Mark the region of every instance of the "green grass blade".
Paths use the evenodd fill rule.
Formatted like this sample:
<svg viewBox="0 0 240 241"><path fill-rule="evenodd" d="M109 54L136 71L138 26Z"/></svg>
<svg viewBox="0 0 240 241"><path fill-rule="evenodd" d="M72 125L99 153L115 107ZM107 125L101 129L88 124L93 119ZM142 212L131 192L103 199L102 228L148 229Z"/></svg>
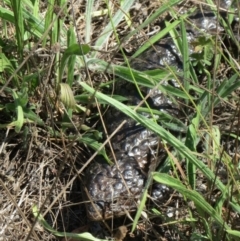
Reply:
<svg viewBox="0 0 240 241"><path fill-rule="evenodd" d="M198 208L204 212L205 212L217 222L219 226L223 227L227 230L230 230L230 228L212 206L197 192L196 191L187 189L179 180L175 179L164 173L161 173L155 172L151 175L153 175L153 179L158 182L166 185L171 187L179 192L184 196L193 201L197 208Z"/></svg>
<svg viewBox="0 0 240 241"><path fill-rule="evenodd" d="M16 32L17 44L19 57L20 63L23 59L24 39L24 31L25 33L24 27L24 23L22 9L23 9L22 0L11 0L11 6L13 10L14 16L14 23Z"/></svg>
<svg viewBox="0 0 240 241"><path fill-rule="evenodd" d="M140 25L133 31L132 31L125 37L123 41L125 40L125 41L129 39L134 35L136 34L142 29L147 26L151 23L157 19L167 11L173 7L183 1L181 0L169 0L167 1L161 5L161 7L155 11L152 15L147 18L145 22Z"/></svg>
<svg viewBox="0 0 240 241"><path fill-rule="evenodd" d="M192 151L194 152L196 151L196 147L198 143L199 139L199 126L201 118L200 117L200 113L201 105L197 106L198 110L196 113L195 117L192 120L190 125L189 126L186 138L186 142L185 143L188 148ZM195 190L196 180L196 167L191 161L190 163L187 159L187 175L189 183L191 187L191 188Z"/></svg>
<svg viewBox="0 0 240 241"><path fill-rule="evenodd" d="M225 231L233 236L240 237L240 231L234 230L227 230Z"/></svg>
<svg viewBox="0 0 240 241"><path fill-rule="evenodd" d="M183 85L186 92L189 92L189 87L190 71L189 67L190 63L189 54L189 49L187 35L184 20L183 22L183 18L181 18L181 24L180 22L181 29L182 47L182 52L181 50L183 61L183 77L184 81ZM188 104L188 102L185 103Z"/></svg>
<svg viewBox="0 0 240 241"><path fill-rule="evenodd" d="M103 156L105 160L106 160L108 164L112 165L113 163L108 157L107 153L106 152L105 148L100 149L100 148L102 145L102 143L100 143L94 139L94 137L88 135L84 135L79 139L78 139L80 142L85 144L93 149L93 150L98 151L98 154Z"/></svg>
<svg viewBox="0 0 240 241"><path fill-rule="evenodd" d="M28 123L30 122L35 123L40 126L44 126L44 121L33 111L25 107L23 107L23 110L24 116Z"/></svg>
<svg viewBox="0 0 240 241"><path fill-rule="evenodd" d="M87 1L86 10L86 20L85 37L85 43L89 43L91 39L92 31L92 18L93 6L95 1L93 0L89 0Z"/></svg>
<svg viewBox="0 0 240 241"><path fill-rule="evenodd" d="M132 232L134 231L138 224L139 219L141 216L147 200L148 189L151 183L149 180L149 179L153 180L151 179L153 178L149 178L147 184L145 186L143 193L141 197L141 200L139 205L137 209L137 212L134 219L131 231Z"/></svg>
<svg viewBox="0 0 240 241"><path fill-rule="evenodd" d="M169 31L169 33L172 37L172 39L180 53L181 53L183 66L183 86L184 90L188 93L189 92L189 88L190 82L189 84L190 74L190 70L189 49L187 35L184 20L191 14L189 13L182 16L181 17L179 21L179 23L181 31L180 33L174 28L170 28ZM172 25L168 22L166 22L166 25L168 28ZM186 104L188 104L188 101L186 101Z"/></svg>
<svg viewBox="0 0 240 241"><path fill-rule="evenodd" d="M40 4L39 0L34 0L33 3L33 16L37 18L39 15L39 8Z"/></svg>
<svg viewBox="0 0 240 241"><path fill-rule="evenodd" d="M55 0L48 0L48 4L47 11L45 16L44 29L44 33L47 30L53 20L53 13ZM48 34L43 40L42 43L43 47L47 46L46 45L47 39L49 38Z"/></svg>
<svg viewBox="0 0 240 241"><path fill-rule="evenodd" d="M174 28L178 25L179 25L180 21L181 20L175 20L174 22L170 24L165 28L163 30L156 34L152 37L142 46L133 54L132 58L136 58L138 56L143 52L146 50L156 42L160 40L162 38L168 34L169 34L169 31Z"/></svg>
<svg viewBox="0 0 240 241"><path fill-rule="evenodd" d="M21 103L20 102L19 97L15 91L12 91L14 100L15 100L15 105L17 116L17 120L15 122L15 130L18 134L20 132L22 127L24 123L24 115Z"/></svg>
<svg viewBox="0 0 240 241"><path fill-rule="evenodd" d="M35 36L39 38L41 38L44 32L44 27L42 21L42 19L36 18L29 12L25 9L23 11L25 23L26 23L26 30L31 33Z"/></svg>
<svg viewBox="0 0 240 241"><path fill-rule="evenodd" d="M54 235L58 237L72 238L72 239L84 241L106 241L108 240L100 239L96 238L89 233L86 232L84 233L79 234L66 232L60 232L56 230L51 227L40 213L39 210L35 204L32 208L32 211L34 216L42 226Z"/></svg>
<svg viewBox="0 0 240 241"><path fill-rule="evenodd" d="M12 23L14 23L14 17L13 12L7 9L0 6L0 18L8 21Z"/></svg>
<svg viewBox="0 0 240 241"><path fill-rule="evenodd" d="M221 101L231 94L234 90L237 90L240 86L239 79L239 74L237 73L233 75L228 79L224 80L217 89L216 91L217 95L215 99L214 100L214 106L218 105Z"/></svg>
<svg viewBox="0 0 240 241"><path fill-rule="evenodd" d="M44 29L43 25L40 20L36 18L29 12L25 9L23 9L23 15L25 23L26 29L35 36L39 38L41 38L44 31ZM7 9L0 6L0 18L1 18L10 22L14 24L15 22L14 16L13 12Z"/></svg>
<svg viewBox="0 0 240 241"><path fill-rule="evenodd" d="M109 22L100 35L100 36L94 45L97 49L102 49L103 46L108 40L113 31L113 27L114 25L115 29L125 16L125 13L129 11L132 6L135 2L134 0L127 0L129 1L125 1L123 5L121 7L112 18L112 20L113 21ZM97 53L98 52L94 52L92 56L92 57L96 57Z"/></svg>
<svg viewBox="0 0 240 241"><path fill-rule="evenodd" d="M0 47L0 73L4 72L5 71L9 71L7 72L13 73L14 71L14 69L11 63L4 53L1 52L2 49Z"/></svg>
<svg viewBox="0 0 240 241"><path fill-rule="evenodd" d="M235 90L240 87L240 83L238 80L238 73L235 74L230 77L232 78L226 79L217 87L216 91L216 95L213 101L213 107L215 107ZM201 103L202 109L202 115L205 116L209 113L211 106L212 105L208 105L207 99L209 95L209 91L204 91L206 92L203 92L198 101L198 103Z"/></svg>
<svg viewBox="0 0 240 241"><path fill-rule="evenodd" d="M76 55L73 55L69 57L67 67L68 68L67 75L67 82L71 88L74 78L74 74L76 59ZM68 31L67 36L67 45L68 47L76 43L77 42L76 37L76 35L73 26L71 25Z"/></svg>
<svg viewBox="0 0 240 241"><path fill-rule="evenodd" d="M130 117L150 130L154 132L160 136L161 138L172 146L181 154L186 158L187 158L202 171L208 180L211 181L215 180L216 186L223 192L224 192L226 187L223 184L215 175L202 161L198 160L193 152L186 147L185 143L182 143L182 141L173 136L173 135L153 121L139 114L138 114L127 106L115 100L108 96L101 93L97 92L91 87L89 86L85 83L81 82L80 85L87 91L92 94L95 94L96 98L102 99L112 106L113 106Z"/></svg>
<svg viewBox="0 0 240 241"><path fill-rule="evenodd" d="M62 57L61 62L59 69L59 77L58 75L59 83L60 83L62 79L65 67L70 56L80 55L81 56L86 54L90 52L90 46L86 44L78 45L80 44L75 43L68 47L64 52Z"/></svg>
<svg viewBox="0 0 240 241"><path fill-rule="evenodd" d="M64 25L65 17L62 17L60 16L62 15L66 16L65 15L67 11L67 7L66 9L67 3L69 1L65 0L60 0L59 3L59 7L62 11L62 14L61 12L59 19L58 17L58 22L57 37L57 41L60 42L61 42L61 35L63 35L65 31L64 30Z"/></svg>
<svg viewBox="0 0 240 241"><path fill-rule="evenodd" d="M170 97L173 96L185 99L193 99L189 94L178 88L173 87L169 85L158 85L159 84L159 79L164 80L168 80L172 78L173 78L178 81L178 76L180 79L179 73L175 73L175 68L167 70L162 69L150 71L143 72L134 70L132 68L131 70L127 67L115 65L110 65L107 63L103 61L96 59L92 59L87 62L87 64L91 70L92 68L93 63L94 65L93 69L97 69L98 71L102 70L115 75L128 81L135 84L136 83L139 85L151 88L155 88L157 84L160 91L161 90L163 94L168 94ZM174 101L174 98L171 99ZM134 80L135 78L136 82Z"/></svg>

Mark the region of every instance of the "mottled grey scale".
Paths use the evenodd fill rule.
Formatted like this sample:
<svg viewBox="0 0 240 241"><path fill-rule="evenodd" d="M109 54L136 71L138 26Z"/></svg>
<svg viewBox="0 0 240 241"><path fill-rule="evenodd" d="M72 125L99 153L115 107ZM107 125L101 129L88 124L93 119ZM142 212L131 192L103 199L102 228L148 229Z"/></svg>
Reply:
<svg viewBox="0 0 240 241"><path fill-rule="evenodd" d="M150 164L158 158L159 162L165 154L163 146L157 135L138 124L133 120L114 108L109 108L105 116L105 123L108 123L107 127L108 135L117 129L120 124L125 120L126 122L111 140L117 161L117 165L110 166L103 161L100 157L93 162L86 171L84 181L92 201L87 203L87 212L90 219L95 220L106 219L123 215L126 211L130 212L136 210L137 206L136 204L143 190L149 169ZM170 37L166 37L130 63L133 68L140 71L152 70L168 66L174 66L181 71L182 67L182 58L173 41ZM187 39L189 43L189 55L194 52L191 42L195 40L200 35L204 33L212 34L223 31L222 27L218 23L215 14L206 10L204 13L198 12L189 17L190 24L186 25L187 35ZM167 97L158 89L151 89L143 88L141 90L144 95L150 94L148 101L151 105L155 109L169 113L178 117L180 114L178 106ZM133 84L122 80L116 84L116 94L129 98L124 104L131 105L138 105L142 99ZM152 187L152 191L151 195L154 201L161 202L166 199L171 191L166 185L155 183ZM179 84L176 80L162 81L160 85L170 85L178 88ZM229 8L231 1L221 0L221 7ZM148 118L148 113L141 113ZM85 199L88 200L87 194Z"/></svg>
<svg viewBox="0 0 240 241"><path fill-rule="evenodd" d="M186 29L193 33L192 39L191 38L191 36L189 36L189 39L192 40L193 40L195 36L201 35L203 33L212 34L223 31L223 29L218 22L216 15L212 12L199 12L194 15L190 17L190 23L188 28Z"/></svg>
<svg viewBox="0 0 240 241"><path fill-rule="evenodd" d="M87 188L88 189L96 208L100 213L96 212L94 208L90 202L87 205L88 214L91 219L96 220L103 218L103 213L101 212L106 209L104 216L106 218L110 218L118 210L117 216L122 215L122 207L127 205L128 209L135 209L136 207L134 200L140 196L144 181L145 181L145 176L143 175L139 166L135 159L124 154L118 154L117 157L119 170L116 165L110 166L104 163L104 164L96 162L89 168L85 174L87 182L85 183ZM117 200L114 210L110 210L112 206L110 204L115 202ZM99 173L100 169L103 175Z"/></svg>
<svg viewBox="0 0 240 241"><path fill-rule="evenodd" d="M160 201L165 197L163 196L168 196L166 195L170 192L170 188L165 185L157 183L156 182L153 186L152 191L152 196L155 200L159 201L160 199Z"/></svg>
<svg viewBox="0 0 240 241"><path fill-rule="evenodd" d="M117 182L114 186L114 190L121 190L125 187L124 186L121 182Z"/></svg>

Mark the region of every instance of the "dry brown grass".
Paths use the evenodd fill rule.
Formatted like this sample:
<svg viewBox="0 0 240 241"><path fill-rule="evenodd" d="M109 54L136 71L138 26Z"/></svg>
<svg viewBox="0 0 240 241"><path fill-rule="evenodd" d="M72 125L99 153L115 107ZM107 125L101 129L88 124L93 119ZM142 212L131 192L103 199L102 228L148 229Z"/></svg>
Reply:
<svg viewBox="0 0 240 241"><path fill-rule="evenodd" d="M130 222L124 219L114 220L114 224L108 223L111 232L107 232L106 224L102 223L92 224L87 218L84 203L82 199L81 179L85 173L78 173L87 160L91 157L92 153L86 146L81 145L76 141L69 140L67 135L62 132L59 126L59 117L61 113L52 110L52 105L46 96L50 94L50 80L56 74L52 72L55 55L53 51L58 46L47 46L50 47L39 55L29 57L34 63L36 69L40 67L45 69L45 75L40 77L44 80L30 101L40 107L37 111L46 124L41 127L31 123L26 123L22 132L16 134L13 128L1 129L0 160L1 169L0 174L0 240L39 240L54 241L59 239L47 231L34 220L31 207L35 204L41 208L40 210L49 224L57 230L70 232L73 230L93 232L108 236L116 232L122 237L118 230L123 225L130 228ZM141 44L145 42L159 30L159 24L164 16L122 44L128 56L135 52ZM130 14L134 28L141 23L159 7L161 1L142 0L136 3ZM164 237L158 237L158 228L168 233L168 226L154 225L148 220L139 224L137 232L140 236L136 235L135 240L145 240L153 240L149 233L155 235L156 240L168 240ZM85 24L83 14L85 10L85 1L75 1L73 10L69 6L69 19L74 18L79 39L83 39ZM100 53L102 59L116 63L122 63L123 59L116 48L115 38L111 36L105 50ZM94 18L93 23L92 43L97 39L104 26L110 20L105 16ZM121 41L131 31L124 21L117 30ZM183 223L176 227L185 231L187 239L192 227ZM63 136L58 136L48 133L47 124L60 132ZM84 116L74 116L75 125L85 121ZM9 101L10 96L1 96L2 101ZM0 120L5 123L7 118L0 113ZM105 7L104 3L100 1L97 10ZM90 73L94 83L94 78L99 79L99 74L95 78L95 73ZM43 1L42 11L44 15L46 6ZM69 134L76 134L74 128L69 131ZM113 12L120 6L113 5ZM186 6L191 6L188 0ZM95 122L90 124L95 128ZM182 202L182 206L189 205ZM67 27L70 21L66 20ZM129 237L129 241L135 239ZM176 240L182 240L176 236ZM169 233L169 238L173 233Z"/></svg>

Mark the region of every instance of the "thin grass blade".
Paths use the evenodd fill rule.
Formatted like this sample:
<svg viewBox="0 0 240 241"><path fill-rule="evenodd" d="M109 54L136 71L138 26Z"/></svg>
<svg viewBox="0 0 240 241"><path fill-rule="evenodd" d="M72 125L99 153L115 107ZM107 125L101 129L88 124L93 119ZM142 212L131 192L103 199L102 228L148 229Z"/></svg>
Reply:
<svg viewBox="0 0 240 241"><path fill-rule="evenodd" d="M14 16L14 23L16 32L17 44L19 57L20 63L23 59L24 39L24 31L25 33L24 27L24 23L22 9L23 9L22 0L11 0L11 6L13 10Z"/></svg>
<svg viewBox="0 0 240 241"><path fill-rule="evenodd" d="M153 175L153 179L158 182L166 185L171 187L179 192L184 196L193 201L196 206L196 207L200 208L203 212L205 212L217 222L220 227L224 227L226 231L231 229L230 228L212 206L197 192L196 191L187 189L179 180L175 179L164 173L161 173L155 172L151 175Z"/></svg>
<svg viewBox="0 0 240 241"><path fill-rule="evenodd" d="M59 237L71 238L76 240L89 241L106 241L108 240L100 239L96 238L89 233L86 232L84 233L79 234L66 232L60 232L56 230L51 227L40 213L39 210L35 204L32 208L32 211L34 216L43 227L56 236Z"/></svg>
<svg viewBox="0 0 240 241"><path fill-rule="evenodd" d="M123 5L121 7L112 18L112 21L109 22L100 35L100 36L94 45L97 49L102 49L103 46L108 40L113 31L113 27L116 28L120 22L121 22L125 15L125 13L127 13L135 2L134 0L127 0L129 1L125 1ZM94 52L92 56L92 57L96 57L97 53L98 52Z"/></svg>
<svg viewBox="0 0 240 241"><path fill-rule="evenodd" d="M86 6L86 13L85 11L86 16L86 20L85 35L85 43L89 43L91 39L92 33L92 18L93 6L95 1L93 0L88 0Z"/></svg>
<svg viewBox="0 0 240 241"><path fill-rule="evenodd" d="M67 65L67 70L68 68L67 75L67 82L71 88L73 83L74 78L74 74L76 59L76 55L73 55L69 57ZM68 47L76 43L77 42L76 35L74 29L75 28L71 25L68 31L67 36L68 40L67 41L67 45Z"/></svg>
<svg viewBox="0 0 240 241"><path fill-rule="evenodd" d="M22 106L19 100L19 97L15 91L12 91L13 97L15 101L15 105L17 116L17 120L15 122L15 130L18 134L20 132L22 127L24 123L24 115L23 111Z"/></svg>
<svg viewBox="0 0 240 241"><path fill-rule="evenodd" d="M138 26L135 30L131 32L125 37L123 41L127 41L129 39L134 35L140 31L142 29L148 25L152 22L159 18L159 16L163 15L163 14L174 6L183 1L181 0L169 0L167 1L161 5L161 7L155 11L152 15L147 18L145 22Z"/></svg>
<svg viewBox="0 0 240 241"><path fill-rule="evenodd" d="M197 159L194 153L186 147L185 143L183 143L175 137L170 133L153 121L139 114L138 114L127 106L115 100L108 96L101 93L97 92L91 87L89 86L85 83L81 82L80 85L87 91L92 94L95 94L96 98L101 99L102 99L112 106L113 106L127 115L150 130L154 132L160 136L161 138L172 146L182 155L190 161L203 172L206 177L210 182L215 181L216 186L223 192L225 192L225 186L215 175L202 161ZM238 206L235 200L232 200L230 203L231 205L234 204Z"/></svg>
<svg viewBox="0 0 240 241"><path fill-rule="evenodd" d="M192 120L190 125L189 126L186 138L186 142L185 143L186 145L191 151L196 152L196 147L198 143L199 139L199 126L201 118L200 117L201 109L201 105L197 106L198 110L196 113L195 117ZM196 167L191 161L190 163L187 159L187 175L189 183L192 189L195 190L196 180Z"/></svg>

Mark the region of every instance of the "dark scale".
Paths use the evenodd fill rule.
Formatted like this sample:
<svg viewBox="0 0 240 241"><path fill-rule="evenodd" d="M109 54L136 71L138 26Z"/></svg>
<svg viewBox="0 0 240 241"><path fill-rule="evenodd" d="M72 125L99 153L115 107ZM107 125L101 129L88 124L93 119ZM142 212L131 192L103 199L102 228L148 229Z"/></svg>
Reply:
<svg viewBox="0 0 240 241"><path fill-rule="evenodd" d="M89 218L93 220L107 219L120 216L137 209L137 203L142 193L148 173L150 164L157 159L161 159L165 152L161 141L156 134L143 127L119 111L111 107L107 112L105 116L105 123L109 123L107 129L109 135L125 120L126 122L122 128L110 139L116 156L117 164L111 166L107 164L99 157L89 166L85 173L85 185L88 191L85 199L88 200L87 196L90 196L91 202L87 201L87 210ZM152 47L130 63L133 68L140 71L152 70L166 66L173 66L182 71L182 58L173 41L170 37L166 37ZM186 26L187 33L187 37L189 44L189 56L194 52L192 43L198 37L204 34L215 34L223 31L223 28L218 24L215 14L208 11L204 13L198 12L189 17L190 24ZM178 117L179 113L179 107L157 89L151 92L149 99L147 100L151 107L167 112ZM123 96L128 98L127 105L138 105L142 100L134 84L121 80L116 84L116 88L115 94ZM152 191L151 195L153 199L160 202L167 199L171 190L165 185L154 183L152 186ZM224 0L221 6L230 6L229 1ZM177 81L171 80L171 86L178 87ZM148 94L150 89L145 88L143 93ZM162 84L168 85L169 81ZM147 116L146 112L141 114ZM158 160L159 163L164 160Z"/></svg>

